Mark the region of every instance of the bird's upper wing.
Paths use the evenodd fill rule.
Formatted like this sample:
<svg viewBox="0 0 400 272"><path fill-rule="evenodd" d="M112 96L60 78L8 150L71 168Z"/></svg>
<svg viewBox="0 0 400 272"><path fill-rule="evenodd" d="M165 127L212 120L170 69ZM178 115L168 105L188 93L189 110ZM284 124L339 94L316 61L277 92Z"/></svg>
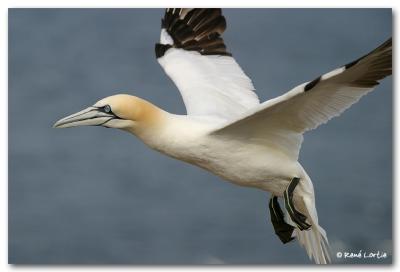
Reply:
<svg viewBox="0 0 400 272"><path fill-rule="evenodd" d="M226 22L221 13L221 9L191 9L171 8L166 10L162 23L160 43L156 44L155 50L158 61L168 75L177 86L184 100L188 115L211 116L229 120L237 119L242 113L260 104L251 81L244 73L233 57L227 50L221 35L226 27Z"/></svg>
<svg viewBox="0 0 400 272"><path fill-rule="evenodd" d="M392 38L368 54L344 66L323 75L310 82L299 85L283 95L265 102L249 113L220 129L216 130L211 134L227 136L244 137L249 140L260 141L285 153L291 157L297 159L302 140L302 134L306 131L313 129L326 122L332 118L339 115L357 101L364 95L373 90L375 86L379 84L378 80L392 74Z"/></svg>

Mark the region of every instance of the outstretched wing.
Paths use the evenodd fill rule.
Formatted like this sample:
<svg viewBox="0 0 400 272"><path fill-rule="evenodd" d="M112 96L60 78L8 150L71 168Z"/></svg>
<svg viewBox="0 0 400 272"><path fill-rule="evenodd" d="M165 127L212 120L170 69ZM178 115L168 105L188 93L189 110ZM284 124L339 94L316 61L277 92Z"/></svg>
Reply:
<svg viewBox="0 0 400 272"><path fill-rule="evenodd" d="M261 141L277 148L293 158L297 159L302 140L302 134L306 131L313 129L326 122L332 118L339 115L366 94L374 89L381 79L392 74L392 38L368 54L346 65L321 76L312 81L298 86L281 96L263 103L256 109L242 118L214 132L215 135L228 135Z"/></svg>
<svg viewBox="0 0 400 272"><path fill-rule="evenodd" d="M191 9L171 8L166 10L162 23L160 43L156 44L155 48L157 60L179 89L184 101L188 115L211 116L229 120L235 119L249 109L260 104L251 81L244 73L233 57L227 50L221 35L226 27L226 22L221 13L221 9Z"/></svg>

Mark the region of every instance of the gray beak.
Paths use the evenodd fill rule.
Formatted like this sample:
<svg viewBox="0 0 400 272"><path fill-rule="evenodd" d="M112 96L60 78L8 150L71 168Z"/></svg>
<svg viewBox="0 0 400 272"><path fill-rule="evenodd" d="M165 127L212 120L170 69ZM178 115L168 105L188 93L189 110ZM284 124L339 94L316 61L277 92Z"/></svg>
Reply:
<svg viewBox="0 0 400 272"><path fill-rule="evenodd" d="M114 114L105 112L100 109L102 108L94 107L90 107L74 114L68 116L56 122L53 126L55 128L63 128L79 126L98 126L102 125L117 117Z"/></svg>

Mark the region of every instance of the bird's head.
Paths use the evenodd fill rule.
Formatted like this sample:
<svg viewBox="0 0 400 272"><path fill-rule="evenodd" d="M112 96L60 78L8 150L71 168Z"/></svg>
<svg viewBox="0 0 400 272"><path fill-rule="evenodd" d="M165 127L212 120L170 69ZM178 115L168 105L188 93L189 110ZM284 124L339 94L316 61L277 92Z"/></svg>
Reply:
<svg viewBox="0 0 400 272"><path fill-rule="evenodd" d="M101 126L111 128L117 128L134 132L137 127L154 124L160 119L161 110L150 103L144 100L134 96L123 94L118 94L102 99L91 106L83 110L68 116L56 122L52 127L59 128L63 128L81 126Z"/></svg>

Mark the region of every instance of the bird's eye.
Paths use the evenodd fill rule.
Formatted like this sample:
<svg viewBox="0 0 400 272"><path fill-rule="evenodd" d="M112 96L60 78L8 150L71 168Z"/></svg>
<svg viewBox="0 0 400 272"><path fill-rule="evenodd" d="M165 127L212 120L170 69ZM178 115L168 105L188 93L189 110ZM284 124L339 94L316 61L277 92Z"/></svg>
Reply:
<svg viewBox="0 0 400 272"><path fill-rule="evenodd" d="M111 112L111 107L109 105L105 105L107 106L104 106L104 112L109 113Z"/></svg>

